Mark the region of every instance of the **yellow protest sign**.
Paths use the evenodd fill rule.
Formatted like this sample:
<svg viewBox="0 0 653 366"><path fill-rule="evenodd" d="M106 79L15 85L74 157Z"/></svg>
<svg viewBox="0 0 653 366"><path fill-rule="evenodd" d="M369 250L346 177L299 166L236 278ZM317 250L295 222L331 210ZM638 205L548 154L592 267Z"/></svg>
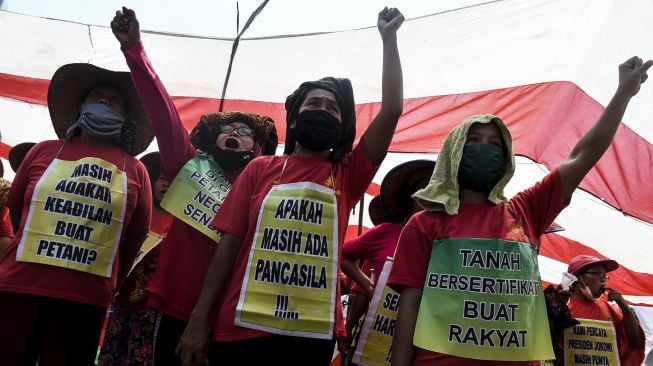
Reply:
<svg viewBox="0 0 653 366"><path fill-rule="evenodd" d="M236 325L279 334L327 339L333 338L333 334L338 258L338 224L335 192L329 188L310 182L275 185L263 200L249 257L249 262L237 308Z"/></svg>
<svg viewBox="0 0 653 366"><path fill-rule="evenodd" d="M360 337L357 344L353 359L355 364L374 366L391 364L392 338L394 333L395 325L399 302L400 295L386 285L393 263L392 258L388 258L385 263L378 281L363 324Z"/></svg>
<svg viewBox="0 0 653 366"><path fill-rule="evenodd" d="M107 277L111 276L113 264L120 240L126 205L127 181L126 174L122 172L114 165L101 159L88 157L75 161L53 160L36 185L31 202L21 241L18 248L17 257L18 261L39 263L72 269Z"/></svg>
<svg viewBox="0 0 653 366"><path fill-rule="evenodd" d="M565 365L620 365L620 361L614 326L611 321L604 321L578 318L579 324L564 330L564 349Z"/></svg>

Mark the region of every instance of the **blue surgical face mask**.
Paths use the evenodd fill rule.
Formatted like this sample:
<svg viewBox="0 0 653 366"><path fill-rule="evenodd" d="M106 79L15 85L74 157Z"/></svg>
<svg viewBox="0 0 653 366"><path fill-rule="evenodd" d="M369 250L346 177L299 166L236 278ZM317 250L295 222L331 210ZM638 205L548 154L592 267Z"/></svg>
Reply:
<svg viewBox="0 0 653 366"><path fill-rule="evenodd" d="M460 186L477 192L486 193L490 193L496 184L504 174L505 166L503 155L495 146L488 144L473 144L464 146L461 160L458 172L458 181Z"/></svg>
<svg viewBox="0 0 653 366"><path fill-rule="evenodd" d="M76 128L80 128L85 132L98 138L114 141L118 141L121 136L122 127L126 117L116 112L106 105L99 103L93 103L91 104L83 104L78 120L68 127L67 132L68 138L71 138Z"/></svg>

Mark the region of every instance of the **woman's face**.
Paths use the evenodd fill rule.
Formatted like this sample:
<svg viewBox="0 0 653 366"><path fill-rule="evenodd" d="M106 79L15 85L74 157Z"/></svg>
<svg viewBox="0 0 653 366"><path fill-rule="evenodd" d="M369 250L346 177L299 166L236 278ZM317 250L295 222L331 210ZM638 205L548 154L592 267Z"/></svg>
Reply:
<svg viewBox="0 0 653 366"><path fill-rule="evenodd" d="M107 106L114 111L124 116L127 111L125 98L123 96L118 90L112 87L108 86L97 86L90 91L83 103L86 104L95 104L93 103L103 104Z"/></svg>
<svg viewBox="0 0 653 366"><path fill-rule="evenodd" d="M589 287L592 294L595 298L598 298L605 292L608 276L607 276L605 267L601 264L595 264L582 269L579 276L587 287Z"/></svg>
<svg viewBox="0 0 653 366"><path fill-rule="evenodd" d="M302 104L299 106L298 114L306 110L324 110L336 118L341 123L341 113L339 105L335 96L332 92L322 89L313 89L307 93Z"/></svg>
<svg viewBox="0 0 653 366"><path fill-rule="evenodd" d="M478 144L487 144L497 148L503 155L505 148L499 128L493 123L488 123L484 124L480 123L473 123L470 127L465 144L464 146Z"/></svg>
<svg viewBox="0 0 653 366"><path fill-rule="evenodd" d="M154 200L156 204L160 203L168 189L169 185L169 181L162 175L160 175L154 183L153 192Z"/></svg>
<svg viewBox="0 0 653 366"><path fill-rule="evenodd" d="M229 150L242 152L247 151L251 151L253 148L255 143L254 138L254 130L246 124L241 122L233 122L228 124L224 124L220 126L222 132L218 136L215 143L217 147L223 150Z"/></svg>

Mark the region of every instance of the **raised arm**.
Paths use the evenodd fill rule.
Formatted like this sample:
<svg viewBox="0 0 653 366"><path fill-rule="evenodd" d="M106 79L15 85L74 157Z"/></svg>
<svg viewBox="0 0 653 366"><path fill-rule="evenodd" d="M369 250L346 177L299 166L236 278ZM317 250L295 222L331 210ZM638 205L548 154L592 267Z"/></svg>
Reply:
<svg viewBox="0 0 653 366"><path fill-rule="evenodd" d="M382 37L383 45L382 101L380 110L364 134L363 139L364 146L373 164L380 164L387 153L391 141L399 118L403 111L403 78L397 43L397 31L405 19L398 9L392 8L385 8L379 13L377 26Z"/></svg>
<svg viewBox="0 0 653 366"><path fill-rule="evenodd" d="M112 32L120 44L131 72L134 84L144 108L151 122L159 146L164 174L172 180L181 168L194 154L194 149L190 141L188 133L183 124L172 100L155 71L146 55L140 39L140 30L139 23L133 10L123 7L121 11L117 11L115 16L111 23Z"/></svg>
<svg viewBox="0 0 653 366"><path fill-rule="evenodd" d="M574 191L588 172L605 152L612 142L630 99L639 91L640 86L647 78L646 72L653 64L651 60L645 63L637 56L631 58L619 66L619 85L614 95L597 121L592 127L579 141L575 146L567 159L557 167L561 178L563 199L568 201Z"/></svg>

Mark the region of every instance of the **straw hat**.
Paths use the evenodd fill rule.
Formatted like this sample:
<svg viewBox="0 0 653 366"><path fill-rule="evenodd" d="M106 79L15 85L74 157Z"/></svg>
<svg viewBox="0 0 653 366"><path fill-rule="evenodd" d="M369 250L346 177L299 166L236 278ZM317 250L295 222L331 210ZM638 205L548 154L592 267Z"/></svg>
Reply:
<svg viewBox="0 0 653 366"><path fill-rule="evenodd" d="M8 159L10 163L10 165L14 172L18 172L17 171L26 155L29 151L37 143L29 142L24 142L14 146L10 151L8 155Z"/></svg>
<svg viewBox="0 0 653 366"><path fill-rule="evenodd" d="M389 221L381 203L381 200L380 196L375 196L370 202L368 208L368 212L371 220L374 226L384 223Z"/></svg>
<svg viewBox="0 0 653 366"><path fill-rule="evenodd" d="M128 115L123 126L120 147L129 154L134 156L145 150L154 137L151 126L135 89L129 72L117 72L108 70L86 63L72 63L60 67L53 75L48 90L48 107L55 132L59 138L66 138L67 128L76 121L79 115L80 105L89 92L95 87L105 85L111 86L122 92L124 98L127 105Z"/></svg>
<svg viewBox="0 0 653 366"><path fill-rule="evenodd" d="M428 182L433 172L435 165L435 161L427 160L414 160L400 164L389 171L384 178L381 185L380 195L376 197L370 203L369 212L373 222L375 219L384 221L378 222L400 222L410 215L413 207L411 195L417 190L424 187Z"/></svg>

